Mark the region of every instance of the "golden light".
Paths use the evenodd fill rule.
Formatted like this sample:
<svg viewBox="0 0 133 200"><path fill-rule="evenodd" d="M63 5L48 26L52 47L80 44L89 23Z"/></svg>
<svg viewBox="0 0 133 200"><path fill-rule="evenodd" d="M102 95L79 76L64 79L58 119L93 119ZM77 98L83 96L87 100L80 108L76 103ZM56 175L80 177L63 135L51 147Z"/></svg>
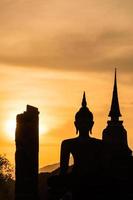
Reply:
<svg viewBox="0 0 133 200"><path fill-rule="evenodd" d="M47 133L48 129L48 127L44 124L43 123L39 123L39 135L41 136Z"/></svg>
<svg viewBox="0 0 133 200"><path fill-rule="evenodd" d="M16 121L12 119L8 120L5 122L5 127L4 128L6 135L9 140L15 140L15 133L16 125ZM40 136L47 133L48 129L45 124L40 123L39 126L39 134Z"/></svg>
<svg viewBox="0 0 133 200"><path fill-rule="evenodd" d="M16 125L16 121L12 119L8 120L5 122L5 127L4 127L6 135L7 135L8 139L13 140L15 140L15 133Z"/></svg>

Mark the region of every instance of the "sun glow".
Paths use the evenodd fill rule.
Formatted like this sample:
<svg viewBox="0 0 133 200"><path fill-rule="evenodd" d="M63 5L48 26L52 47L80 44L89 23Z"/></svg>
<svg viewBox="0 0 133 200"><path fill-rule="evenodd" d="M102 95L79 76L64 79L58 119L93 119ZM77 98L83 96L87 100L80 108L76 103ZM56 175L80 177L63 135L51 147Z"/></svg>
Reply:
<svg viewBox="0 0 133 200"><path fill-rule="evenodd" d="M10 140L14 140L15 138L15 134L16 124L15 120L9 119L11 120L7 120L5 123L5 132L7 136Z"/></svg>
<svg viewBox="0 0 133 200"><path fill-rule="evenodd" d="M16 125L16 121L12 119L10 119L6 121L4 126L4 130L6 134L6 137L10 140L15 140L15 135ZM48 130L48 129L45 125L40 123L39 126L39 134L40 136L46 134Z"/></svg>
<svg viewBox="0 0 133 200"><path fill-rule="evenodd" d="M47 133L48 131L48 129L45 124L41 123L39 123L39 135L41 136Z"/></svg>

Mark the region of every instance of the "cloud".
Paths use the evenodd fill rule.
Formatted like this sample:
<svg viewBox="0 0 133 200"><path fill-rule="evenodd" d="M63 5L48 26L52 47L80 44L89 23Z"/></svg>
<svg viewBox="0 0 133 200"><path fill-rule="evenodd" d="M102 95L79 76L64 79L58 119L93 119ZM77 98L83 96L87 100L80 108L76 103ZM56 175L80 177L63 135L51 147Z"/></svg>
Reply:
<svg viewBox="0 0 133 200"><path fill-rule="evenodd" d="M5 63L11 66L36 67L65 70L75 70L98 71L109 70L118 65L124 72L128 71L132 71L133 55L132 56L133 40L133 32L132 23L133 17L132 12L133 4L131 0L126 1L119 1L105 0L101 2L100 0L90 1L72 0L70 3L63 0L49 1L43 1L41 0L37 1L7 0L0 2L0 6L1 10L0 14L1 24L1 29L0 46L2 47L0 51L0 62Z"/></svg>

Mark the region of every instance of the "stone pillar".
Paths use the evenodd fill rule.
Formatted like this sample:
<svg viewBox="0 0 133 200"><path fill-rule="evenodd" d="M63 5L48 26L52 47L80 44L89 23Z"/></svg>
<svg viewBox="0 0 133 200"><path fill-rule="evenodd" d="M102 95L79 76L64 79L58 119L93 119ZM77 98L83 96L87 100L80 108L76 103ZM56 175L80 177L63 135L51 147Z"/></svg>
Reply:
<svg viewBox="0 0 133 200"><path fill-rule="evenodd" d="M28 105L27 104L27 109L24 113L17 115L17 122L15 139L16 145L15 161L16 167L15 176L16 174L15 193L15 200L38 200L38 163L39 143L39 119L38 115L39 115L38 109L32 106Z"/></svg>

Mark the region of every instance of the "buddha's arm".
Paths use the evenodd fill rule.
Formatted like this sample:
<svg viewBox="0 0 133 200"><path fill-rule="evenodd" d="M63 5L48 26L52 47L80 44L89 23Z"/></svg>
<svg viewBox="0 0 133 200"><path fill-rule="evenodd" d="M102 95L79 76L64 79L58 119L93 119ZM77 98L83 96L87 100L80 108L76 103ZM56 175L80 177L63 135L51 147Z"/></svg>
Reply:
<svg viewBox="0 0 133 200"><path fill-rule="evenodd" d="M69 144L65 141L63 141L61 145L61 149L60 160L60 174L62 174L62 175L67 173L68 165L69 164L70 150Z"/></svg>

